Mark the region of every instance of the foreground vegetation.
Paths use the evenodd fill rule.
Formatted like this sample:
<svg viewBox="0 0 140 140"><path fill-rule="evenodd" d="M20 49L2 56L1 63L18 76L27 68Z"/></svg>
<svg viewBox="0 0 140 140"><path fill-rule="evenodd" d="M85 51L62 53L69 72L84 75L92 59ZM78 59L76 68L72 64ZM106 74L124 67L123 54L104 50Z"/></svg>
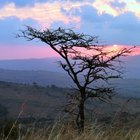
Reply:
<svg viewBox="0 0 140 140"><path fill-rule="evenodd" d="M135 126L132 127L130 124L128 126L127 124L123 125L116 121L111 124L98 124L95 122L91 124L86 124L85 131L81 134L79 134L76 130L76 129L72 123L67 124L61 121L62 122L57 121L59 122L53 124L53 126L51 125L47 125L43 126L37 125L36 127L35 123L26 129L24 129L19 125L11 125L11 128L8 128L7 126L7 131L2 131L1 134L1 140L140 140L140 128ZM5 136L4 134L5 132Z"/></svg>

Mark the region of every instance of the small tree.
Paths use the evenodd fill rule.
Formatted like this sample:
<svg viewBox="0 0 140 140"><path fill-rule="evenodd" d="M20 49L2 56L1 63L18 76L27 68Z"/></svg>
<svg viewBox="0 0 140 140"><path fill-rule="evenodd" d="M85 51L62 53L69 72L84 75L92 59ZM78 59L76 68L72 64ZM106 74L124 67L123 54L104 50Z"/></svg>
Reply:
<svg viewBox="0 0 140 140"><path fill-rule="evenodd" d="M60 64L64 71L66 71L74 83L75 84L76 94L72 96L72 99L75 99L78 110L76 117L76 121L78 128L78 130L82 131L84 130L85 116L85 102L89 99L93 98L97 98L103 101L111 98L111 96L113 92L113 88L105 86L100 87L96 85L94 85L94 82L99 81L103 81L108 82L109 79L115 78L119 78L121 77L121 73L120 68L118 64L120 63L119 57L127 55L132 50L124 48L116 52L110 51L104 51L104 46L101 46L99 42L98 41L98 37L94 36L86 35L82 33L75 33L73 30L69 29L57 28L59 29L53 30L47 29L42 31L40 30L35 29L31 27L27 26L26 30L22 30L20 35L16 36L19 37L23 37L30 41L35 39L39 39L41 41L45 43L49 46L56 52L58 53L63 60L64 61L60 61Z"/></svg>

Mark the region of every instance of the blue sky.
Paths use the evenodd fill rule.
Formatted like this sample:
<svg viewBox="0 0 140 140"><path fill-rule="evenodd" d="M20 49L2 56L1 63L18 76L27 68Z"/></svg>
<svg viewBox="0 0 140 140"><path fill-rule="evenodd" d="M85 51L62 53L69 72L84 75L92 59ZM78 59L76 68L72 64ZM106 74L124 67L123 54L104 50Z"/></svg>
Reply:
<svg viewBox="0 0 140 140"><path fill-rule="evenodd" d="M36 42L28 42L23 39L17 39L14 34L19 33L19 30L25 28L25 25L29 25L36 28L58 28L59 26L67 28L71 28L79 32L85 32L83 33L99 36L99 39L107 45L111 45L116 47L116 45L132 46L136 45L139 51L140 41L140 0L76 0L78 1L72 0L1 0L0 5L0 59L11 59L39 57L44 57L51 56L44 52L44 44ZM45 50L51 52L47 46ZM38 51L39 48L40 54L33 53ZM56 55L52 53L52 57L53 56ZM138 56L139 54L137 50Z"/></svg>

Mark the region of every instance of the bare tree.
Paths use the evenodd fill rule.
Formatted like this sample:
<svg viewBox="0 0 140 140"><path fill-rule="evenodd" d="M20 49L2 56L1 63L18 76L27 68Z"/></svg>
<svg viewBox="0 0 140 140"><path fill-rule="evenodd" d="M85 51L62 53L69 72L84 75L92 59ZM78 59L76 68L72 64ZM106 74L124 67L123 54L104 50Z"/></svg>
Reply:
<svg viewBox="0 0 140 140"><path fill-rule="evenodd" d="M76 121L78 128L78 130L82 131L84 130L85 118L85 103L88 99L95 98L102 100L102 101L107 100L111 98L114 89L109 86L104 86L100 87L93 84L97 81L103 81L108 82L109 79L116 78L120 78L121 76L121 72L119 63L122 62L118 59L122 56L125 56L131 52L131 49L124 48L120 50L115 52L111 51L105 51L103 45L102 47L98 41L98 37L94 36L87 35L82 33L77 33L70 29L67 29L59 28L55 30L45 29L47 30L38 30L28 26L27 27L26 29L21 31L21 33L16 37L23 37L30 41L35 39L39 39L41 41L45 43L49 46L63 58L63 61L59 61L61 66L67 73L75 84L76 94L71 98L75 98L77 107L78 109L76 116Z"/></svg>

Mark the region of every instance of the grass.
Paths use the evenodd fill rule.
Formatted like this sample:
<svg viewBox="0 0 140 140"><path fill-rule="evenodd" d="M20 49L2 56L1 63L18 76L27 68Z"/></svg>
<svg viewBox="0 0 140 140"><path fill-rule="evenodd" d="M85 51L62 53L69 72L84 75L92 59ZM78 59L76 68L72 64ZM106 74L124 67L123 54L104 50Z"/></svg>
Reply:
<svg viewBox="0 0 140 140"><path fill-rule="evenodd" d="M85 129L83 133L79 134L73 122L60 120L55 122L54 124L48 124L44 122L39 122L35 121L34 123L30 124L23 125L19 123L19 119L24 110L24 104L26 103L23 103L21 109L18 116L15 121L9 123L3 129L0 133L0 140L140 140L140 123L139 121L140 117L128 113L122 112L122 109L113 116L112 115L112 119L110 118L106 120L99 122L101 121L90 122L86 122ZM103 114L102 118L105 117Z"/></svg>
<svg viewBox="0 0 140 140"><path fill-rule="evenodd" d="M131 126L123 125L124 126L119 126L116 122L111 125L99 124L94 123L92 124L86 124L85 130L82 134L78 134L77 130L76 129L72 123L67 123L67 124L61 121L60 122L56 122L53 126L49 125L48 126L46 125L35 126L34 124L26 129L26 132L23 133L23 130L17 126L19 128L17 132L17 137L14 136L13 138L12 133L11 131L11 136L8 132L8 137L6 136L1 138L1 140L140 140L140 128L137 127L131 128ZM14 126L16 126L15 123ZM13 129L12 129L13 131L15 130Z"/></svg>

